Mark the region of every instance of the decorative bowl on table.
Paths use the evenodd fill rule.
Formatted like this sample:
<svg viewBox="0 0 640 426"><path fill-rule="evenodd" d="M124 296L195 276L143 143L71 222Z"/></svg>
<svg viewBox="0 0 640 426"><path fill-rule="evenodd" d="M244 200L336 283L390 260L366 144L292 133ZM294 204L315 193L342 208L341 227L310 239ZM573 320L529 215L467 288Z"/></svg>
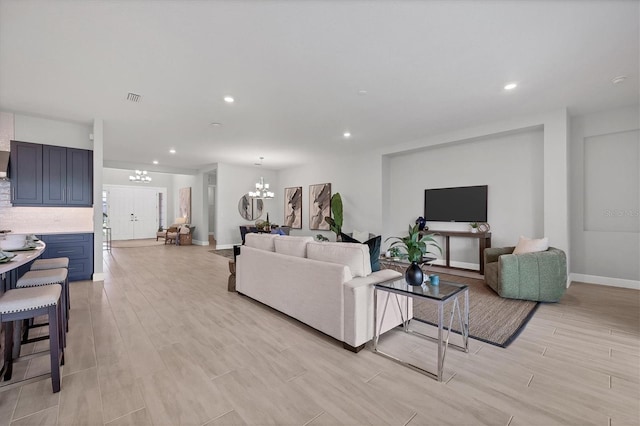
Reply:
<svg viewBox="0 0 640 426"><path fill-rule="evenodd" d="M26 240L24 236L22 236L22 239L14 238L7 238L10 236L7 236L4 240L0 240L0 250L15 250L23 248L26 244Z"/></svg>

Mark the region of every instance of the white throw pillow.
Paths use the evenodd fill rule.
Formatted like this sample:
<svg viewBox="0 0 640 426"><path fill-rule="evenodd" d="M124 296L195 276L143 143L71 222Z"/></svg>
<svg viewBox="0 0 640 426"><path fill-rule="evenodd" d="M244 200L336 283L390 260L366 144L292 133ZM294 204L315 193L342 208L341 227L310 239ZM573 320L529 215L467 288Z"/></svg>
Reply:
<svg viewBox="0 0 640 426"><path fill-rule="evenodd" d="M362 243L363 243L369 240L369 232L366 231L362 231L354 230L352 234L352 238Z"/></svg>
<svg viewBox="0 0 640 426"><path fill-rule="evenodd" d="M531 239L521 236L512 254L520 254L538 252L544 251L548 250L549 246L549 239L546 237L539 239Z"/></svg>
<svg viewBox="0 0 640 426"><path fill-rule="evenodd" d="M313 242L314 238L310 236L305 237L287 236L282 236L282 237L274 239L275 245L275 252L291 256L302 257L302 258L306 257L307 250L306 248L308 242Z"/></svg>
<svg viewBox="0 0 640 426"><path fill-rule="evenodd" d="M274 252L275 250L275 245L274 241L280 235L276 234L256 233L247 233L245 236L245 245L251 247L258 249L263 250Z"/></svg>
<svg viewBox="0 0 640 426"><path fill-rule="evenodd" d="M365 277L371 274L371 267L369 249L366 244L353 243L313 242L307 243L307 258L322 261L348 266L353 277Z"/></svg>

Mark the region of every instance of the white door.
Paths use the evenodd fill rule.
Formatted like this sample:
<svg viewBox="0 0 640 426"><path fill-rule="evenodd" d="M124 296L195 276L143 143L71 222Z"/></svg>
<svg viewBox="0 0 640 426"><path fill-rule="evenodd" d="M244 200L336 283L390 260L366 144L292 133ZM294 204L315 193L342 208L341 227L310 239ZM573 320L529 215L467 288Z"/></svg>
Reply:
<svg viewBox="0 0 640 426"><path fill-rule="evenodd" d="M107 197L109 224L112 229L112 240L118 240L134 239L134 217L133 194L130 188L111 187L107 191Z"/></svg>
<svg viewBox="0 0 640 426"><path fill-rule="evenodd" d="M155 238L159 223L158 194L157 190L146 188L134 188L134 223L133 230L134 234L133 239L151 238Z"/></svg>
<svg viewBox="0 0 640 426"><path fill-rule="evenodd" d="M151 238L155 238L159 223L158 195L159 191L152 188L118 187L110 187L107 191L107 198L109 221L112 231L112 240L118 240Z"/></svg>

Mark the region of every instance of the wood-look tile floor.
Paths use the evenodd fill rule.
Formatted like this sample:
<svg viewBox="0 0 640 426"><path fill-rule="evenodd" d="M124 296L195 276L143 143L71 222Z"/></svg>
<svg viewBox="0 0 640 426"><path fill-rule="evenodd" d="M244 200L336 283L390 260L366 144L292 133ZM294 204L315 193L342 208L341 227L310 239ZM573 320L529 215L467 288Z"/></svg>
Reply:
<svg viewBox="0 0 640 426"><path fill-rule="evenodd" d="M52 394L49 379L0 393L0 425L183 425L272 424L297 425L345 424L436 425L638 425L640 412L640 295L638 291L575 283L559 304L543 304L522 333L506 350L472 340L470 353L448 350L445 367L445 382L440 383L373 353L367 348L356 355L343 349L341 344L265 306L227 290L228 260L208 252L209 247L167 245L154 247L115 249L105 256L105 282L76 282L71 284L72 307L61 393ZM435 359L435 344L394 331L381 339L385 349L430 365ZM40 357L16 366L16 374L31 374L47 370L47 359ZM25 353L39 348L32 345L23 347Z"/></svg>

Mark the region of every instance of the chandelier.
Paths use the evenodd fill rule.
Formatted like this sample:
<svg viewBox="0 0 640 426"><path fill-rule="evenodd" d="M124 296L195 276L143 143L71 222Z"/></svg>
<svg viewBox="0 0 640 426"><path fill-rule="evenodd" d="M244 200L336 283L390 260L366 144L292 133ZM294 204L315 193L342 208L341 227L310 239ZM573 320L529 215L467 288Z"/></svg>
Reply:
<svg viewBox="0 0 640 426"><path fill-rule="evenodd" d="M256 192L251 191L248 193L250 197L254 198L263 199L267 199L274 198L274 193L269 190L269 184L264 182L264 178L260 176L260 181L255 184Z"/></svg>
<svg viewBox="0 0 640 426"><path fill-rule="evenodd" d="M147 183L151 182L152 178L148 176L148 172L145 170L141 171L139 170L135 170L135 175L136 176L132 175L129 176L129 180L134 182L141 183Z"/></svg>

